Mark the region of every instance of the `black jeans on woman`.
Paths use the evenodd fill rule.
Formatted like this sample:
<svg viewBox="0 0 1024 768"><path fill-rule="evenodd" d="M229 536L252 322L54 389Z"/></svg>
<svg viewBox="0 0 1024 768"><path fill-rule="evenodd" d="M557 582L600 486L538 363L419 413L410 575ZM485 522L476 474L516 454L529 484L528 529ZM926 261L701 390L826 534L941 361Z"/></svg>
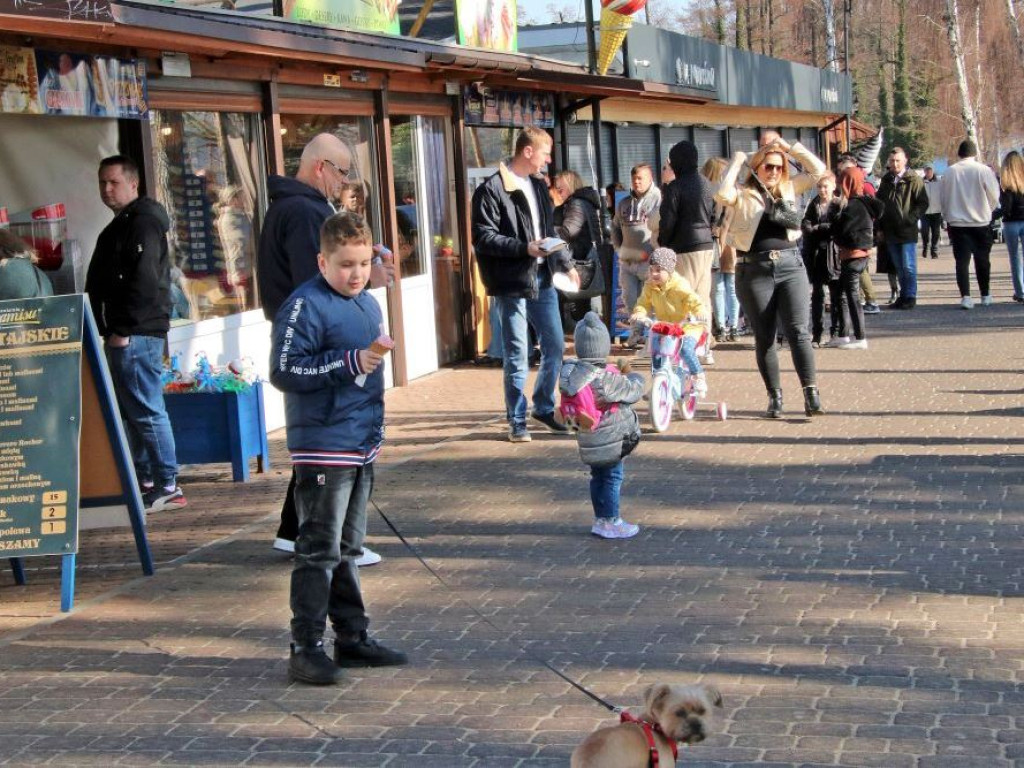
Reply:
<svg viewBox="0 0 1024 768"><path fill-rule="evenodd" d="M793 248L778 252L778 259L772 259L767 256L739 254L747 258L737 265L736 282L737 294L746 317L754 332L756 359L759 370L767 390L781 389L776 340L776 330L787 338L796 372L803 387L816 385L816 370L809 326L810 305L808 301L809 285L806 271L799 250Z"/></svg>
<svg viewBox="0 0 1024 768"><path fill-rule="evenodd" d="M842 310L840 284L838 280L830 280L826 283L812 281L811 306L812 342L817 343L821 342L824 330L825 310L825 295L827 290L829 296L830 310L830 323L829 328L830 336L843 336L848 325L844 320Z"/></svg>
<svg viewBox="0 0 1024 768"><path fill-rule="evenodd" d="M844 321L846 325L846 333L851 333L858 340L865 340L863 309L859 299L860 277L868 263L868 257L849 259L842 261L839 283L841 287L842 299L844 303L843 312Z"/></svg>

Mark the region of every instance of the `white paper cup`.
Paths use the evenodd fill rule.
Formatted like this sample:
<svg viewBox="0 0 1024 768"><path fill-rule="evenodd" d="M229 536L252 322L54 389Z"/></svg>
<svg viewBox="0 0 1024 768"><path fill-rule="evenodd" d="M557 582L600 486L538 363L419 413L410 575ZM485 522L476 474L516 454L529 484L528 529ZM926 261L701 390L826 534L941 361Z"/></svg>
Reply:
<svg viewBox="0 0 1024 768"><path fill-rule="evenodd" d="M577 287L567 273L557 272L552 275L552 285L558 290L564 293L572 293L577 291Z"/></svg>

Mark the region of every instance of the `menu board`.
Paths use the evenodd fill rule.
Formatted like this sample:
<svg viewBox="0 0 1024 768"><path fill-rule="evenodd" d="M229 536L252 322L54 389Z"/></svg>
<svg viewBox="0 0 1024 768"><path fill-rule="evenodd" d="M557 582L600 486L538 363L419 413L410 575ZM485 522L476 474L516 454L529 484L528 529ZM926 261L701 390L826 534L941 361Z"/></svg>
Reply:
<svg viewBox="0 0 1024 768"><path fill-rule="evenodd" d="M83 295L74 295L40 299L26 299L0 302L0 557L65 554L78 551L79 445L81 418L81 378Z"/></svg>
<svg viewBox="0 0 1024 768"><path fill-rule="evenodd" d="M520 128L531 125L550 129L554 127L554 99L552 94L545 93L499 89L474 83L464 87L464 116L466 124L470 126L487 126Z"/></svg>

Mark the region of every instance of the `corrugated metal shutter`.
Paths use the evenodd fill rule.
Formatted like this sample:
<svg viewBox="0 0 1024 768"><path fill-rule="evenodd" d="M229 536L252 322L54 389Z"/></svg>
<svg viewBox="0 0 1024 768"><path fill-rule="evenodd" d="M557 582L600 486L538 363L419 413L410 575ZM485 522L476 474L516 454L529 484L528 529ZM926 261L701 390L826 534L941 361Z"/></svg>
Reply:
<svg viewBox="0 0 1024 768"><path fill-rule="evenodd" d="M780 130L781 137L791 144L799 141L799 128L791 128L787 127Z"/></svg>
<svg viewBox="0 0 1024 768"><path fill-rule="evenodd" d="M593 143L590 122L585 122L568 126L568 170L572 170L579 174L587 185L592 186L596 185L596 176L593 158Z"/></svg>
<svg viewBox="0 0 1024 768"><path fill-rule="evenodd" d="M742 151L748 154L755 152L758 147L758 130L755 128L729 128L729 134L730 152Z"/></svg>
<svg viewBox="0 0 1024 768"><path fill-rule="evenodd" d="M608 123L602 123L600 132L601 138L601 152L600 156L603 184L606 186L611 183L618 180L616 174L613 162L614 157L613 146L614 139L612 129Z"/></svg>
<svg viewBox="0 0 1024 768"><path fill-rule="evenodd" d="M707 160L716 157L727 157L724 143L725 131L709 128L694 128L694 138L698 153L698 167L702 167Z"/></svg>
<svg viewBox="0 0 1024 768"><path fill-rule="evenodd" d="M655 131L653 126L645 125L633 125L617 128L618 162L618 172L614 180L620 181L628 187L632 167L641 163L650 164L652 171L656 171Z"/></svg>
<svg viewBox="0 0 1024 768"><path fill-rule="evenodd" d="M800 143L812 152L820 157L818 145L818 129L805 127L800 129Z"/></svg>

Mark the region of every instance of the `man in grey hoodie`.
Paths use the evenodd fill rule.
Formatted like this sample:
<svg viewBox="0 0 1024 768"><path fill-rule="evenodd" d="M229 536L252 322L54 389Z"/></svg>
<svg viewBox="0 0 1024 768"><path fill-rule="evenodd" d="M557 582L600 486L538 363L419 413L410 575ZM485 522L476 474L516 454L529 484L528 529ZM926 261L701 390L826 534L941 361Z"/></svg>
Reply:
<svg viewBox="0 0 1024 768"><path fill-rule="evenodd" d="M619 281L625 305L631 312L641 292L648 273L648 259L655 246L661 201L661 191L653 182L653 171L649 164L639 164L631 169L631 193L616 206L611 229L612 241L619 255ZM632 334L626 344L636 341Z"/></svg>

